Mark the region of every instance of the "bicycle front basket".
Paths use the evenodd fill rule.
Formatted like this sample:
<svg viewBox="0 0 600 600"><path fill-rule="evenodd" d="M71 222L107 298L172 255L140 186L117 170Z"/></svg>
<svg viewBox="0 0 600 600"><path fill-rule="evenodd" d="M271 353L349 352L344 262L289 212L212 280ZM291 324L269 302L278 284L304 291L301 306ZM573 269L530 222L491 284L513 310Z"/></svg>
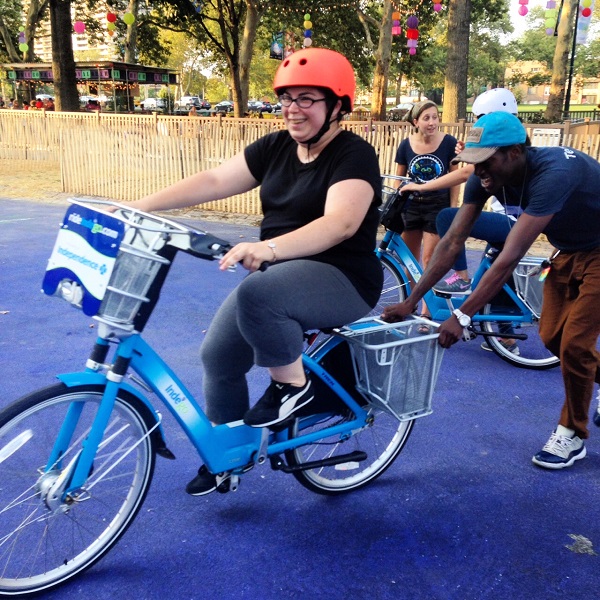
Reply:
<svg viewBox="0 0 600 600"><path fill-rule="evenodd" d="M402 214L404 210L406 199L402 197L399 190L387 186L383 186L382 191L382 197L384 204L382 209L380 222L385 228L398 233L402 233L404 229L404 223Z"/></svg>

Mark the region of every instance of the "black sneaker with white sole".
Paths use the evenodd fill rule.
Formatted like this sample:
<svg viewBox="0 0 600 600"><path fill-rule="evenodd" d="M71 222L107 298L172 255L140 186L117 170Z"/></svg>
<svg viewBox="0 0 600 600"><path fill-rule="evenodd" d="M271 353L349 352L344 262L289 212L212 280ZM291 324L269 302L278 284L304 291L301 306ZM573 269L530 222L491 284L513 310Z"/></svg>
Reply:
<svg viewBox="0 0 600 600"><path fill-rule="evenodd" d="M215 490L217 486L217 479L215 475L209 472L206 466L202 464L195 478L188 483L186 487L186 492L193 496L201 496L209 493Z"/></svg>
<svg viewBox="0 0 600 600"><path fill-rule="evenodd" d="M273 380L259 401L245 414L243 419L245 424L254 427L265 427L279 423L310 402L314 397L313 390L310 379L307 375L307 382L303 387L299 387L288 384L277 382Z"/></svg>

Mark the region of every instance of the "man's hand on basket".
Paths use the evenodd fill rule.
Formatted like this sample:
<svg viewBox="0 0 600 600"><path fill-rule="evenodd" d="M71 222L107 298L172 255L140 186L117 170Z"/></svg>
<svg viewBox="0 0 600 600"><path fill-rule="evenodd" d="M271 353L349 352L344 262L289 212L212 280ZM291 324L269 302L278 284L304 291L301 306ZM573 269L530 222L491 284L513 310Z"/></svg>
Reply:
<svg viewBox="0 0 600 600"><path fill-rule="evenodd" d="M457 318L453 315L442 323L438 329L439 335L438 342L442 347L447 348L463 338L464 329L458 322Z"/></svg>
<svg viewBox="0 0 600 600"><path fill-rule="evenodd" d="M406 300L404 302L388 306L384 310L381 316L383 320L390 323L403 321L408 316L412 314L415 308L413 303Z"/></svg>

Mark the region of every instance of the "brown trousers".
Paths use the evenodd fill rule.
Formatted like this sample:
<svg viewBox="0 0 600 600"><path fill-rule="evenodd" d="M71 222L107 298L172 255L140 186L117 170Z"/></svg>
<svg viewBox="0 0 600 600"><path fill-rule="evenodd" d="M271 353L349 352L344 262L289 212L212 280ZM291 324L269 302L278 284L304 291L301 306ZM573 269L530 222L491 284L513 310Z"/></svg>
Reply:
<svg viewBox="0 0 600 600"><path fill-rule="evenodd" d="M577 436L586 439L589 434L587 427L589 411L595 382L600 383L600 354L596 347L600 330L600 247L588 252L561 253L555 258L544 286L543 305L539 333L548 350L560 358L565 391L565 400L562 408L559 424L574 430Z"/></svg>

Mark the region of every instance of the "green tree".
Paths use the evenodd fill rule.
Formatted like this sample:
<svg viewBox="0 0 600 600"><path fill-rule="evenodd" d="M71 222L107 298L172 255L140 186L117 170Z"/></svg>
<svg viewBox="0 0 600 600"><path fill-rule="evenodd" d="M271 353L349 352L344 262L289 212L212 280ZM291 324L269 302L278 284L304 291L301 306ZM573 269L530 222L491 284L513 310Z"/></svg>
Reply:
<svg viewBox="0 0 600 600"><path fill-rule="evenodd" d="M466 103L467 97L466 87L468 72L468 60L464 60L469 53L469 31L471 20L471 0L450 0L448 16L448 52L445 75L444 88L444 100L442 118L443 122L452 122L461 117L466 117Z"/></svg>
<svg viewBox="0 0 600 600"><path fill-rule="evenodd" d="M174 30L185 31L216 56L222 56L227 65L235 108L235 116L242 116L247 106L249 81L249 72L255 38L260 16L263 10L256 0L210 0L197 4L200 10L189 0L149 0L155 15L160 15L162 25Z"/></svg>
<svg viewBox="0 0 600 600"><path fill-rule="evenodd" d="M71 0L50 0L49 4L51 28L52 48L52 64L56 102L56 111L79 111L79 99L76 82L71 32L72 32L71 7Z"/></svg>
<svg viewBox="0 0 600 600"><path fill-rule="evenodd" d="M552 79L548 104L544 116L548 122L558 122L562 119L566 88L568 61L574 33L574 24L576 12L578 9L579 0L565 0L562 9L558 29L556 46L553 60Z"/></svg>
<svg viewBox="0 0 600 600"><path fill-rule="evenodd" d="M49 0L31 0L25 8L21 1L11 0L0 0L0 46L12 62L35 62L35 36L39 23L47 13ZM17 40L20 26L24 26L25 43L29 48L19 55ZM24 13L25 19L21 18Z"/></svg>

